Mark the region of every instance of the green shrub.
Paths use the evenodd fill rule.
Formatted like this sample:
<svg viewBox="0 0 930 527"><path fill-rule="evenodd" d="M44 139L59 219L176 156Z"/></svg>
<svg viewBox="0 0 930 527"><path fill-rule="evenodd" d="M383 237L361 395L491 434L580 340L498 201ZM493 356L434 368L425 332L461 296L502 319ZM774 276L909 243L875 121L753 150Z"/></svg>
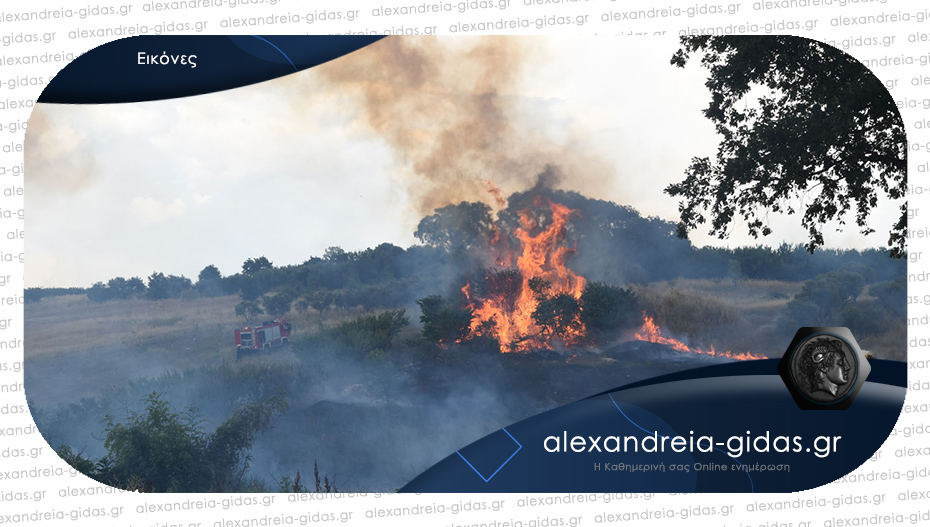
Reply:
<svg viewBox="0 0 930 527"><path fill-rule="evenodd" d="M409 324L409 320L404 309L386 311L377 315L363 315L349 321L341 323L327 332L329 339L340 347L365 355L377 349L386 349L392 347L394 340L403 328Z"/></svg>
<svg viewBox="0 0 930 527"><path fill-rule="evenodd" d="M580 314L580 320L585 326L589 337L595 340L604 340L641 323L640 309L638 305L638 299L631 287L625 289L598 282L588 282L581 296L581 303L583 308Z"/></svg>
<svg viewBox="0 0 930 527"><path fill-rule="evenodd" d="M462 341L470 335L470 327L474 314L471 308L457 308L438 295L433 295L421 299L416 302L421 308L420 320L423 326L422 332L425 339L434 343L448 343Z"/></svg>
<svg viewBox="0 0 930 527"><path fill-rule="evenodd" d="M571 335L581 333L581 324L579 318L581 307L577 299L569 293L562 293L538 300L537 306L532 315L535 324L541 328L543 334L547 337L554 337L566 341L571 340Z"/></svg>
<svg viewBox="0 0 930 527"><path fill-rule="evenodd" d="M74 468L101 482L127 490L139 490L147 492L182 492L239 491L245 488L243 478L249 466L249 451L257 435L270 427L275 416L285 411L287 404L283 397L276 396L259 403L250 403L241 406L210 435L201 430L203 421L195 408L179 413L156 391L144 397L146 407L143 412L130 412L125 422L117 422L109 415L105 417L104 444L108 454L96 462L64 445L56 449L60 456Z"/></svg>

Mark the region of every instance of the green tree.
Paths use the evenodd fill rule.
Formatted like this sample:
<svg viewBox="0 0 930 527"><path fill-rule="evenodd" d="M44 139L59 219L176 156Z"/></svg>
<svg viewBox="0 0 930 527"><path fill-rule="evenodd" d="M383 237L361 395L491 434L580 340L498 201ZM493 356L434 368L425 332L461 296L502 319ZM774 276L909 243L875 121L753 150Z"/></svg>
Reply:
<svg viewBox="0 0 930 527"><path fill-rule="evenodd" d="M302 300L308 306L318 311L319 315L318 319L318 325L320 329L322 329L325 310L332 306L334 302L334 297L333 292L317 290L306 294L305 295Z"/></svg>
<svg viewBox="0 0 930 527"><path fill-rule="evenodd" d="M900 317L906 316L907 310L907 284L905 276L901 276L889 282L883 282L871 285L869 288L869 293L876 298L880 305L886 310L895 316Z"/></svg>
<svg viewBox="0 0 930 527"><path fill-rule="evenodd" d="M414 234L422 243L454 253L485 245L491 239L493 231L493 224L490 207L484 203L476 202L464 202L454 205L450 205L437 209L435 213L422 219L419 223Z"/></svg>
<svg viewBox="0 0 930 527"><path fill-rule="evenodd" d="M120 299L128 298L129 294L126 278L121 277L115 277L107 281L107 286L110 291L113 298Z"/></svg>
<svg viewBox="0 0 930 527"><path fill-rule="evenodd" d="M89 300L93 302L103 302L113 299L112 294L107 285L102 282L96 282L88 289L86 294Z"/></svg>
<svg viewBox="0 0 930 527"><path fill-rule="evenodd" d="M169 297L170 295L167 278L163 273L157 272L153 272L153 274L148 277L148 281L147 298L154 300L165 299Z"/></svg>
<svg viewBox="0 0 930 527"><path fill-rule="evenodd" d="M156 492L178 492L208 488L210 476L201 454L206 444L206 436L200 429L200 423L195 412L191 409L184 413L174 412L169 403L154 392L143 399L148 404L144 413L130 413L126 423L118 423L109 415L105 418L104 445L108 452L107 457L112 461L111 479L126 484L139 479Z"/></svg>
<svg viewBox="0 0 930 527"><path fill-rule="evenodd" d="M805 282L801 290L787 305L788 316L801 326L812 326L835 322L834 315L840 313L850 304L855 302L865 286L865 280L859 274L843 270L836 270L825 273Z"/></svg>
<svg viewBox="0 0 930 527"><path fill-rule="evenodd" d="M250 258L244 261L242 265L242 273L247 276L252 277L256 275L261 269L272 269L273 267L272 263L264 256L256 258Z"/></svg>
<svg viewBox="0 0 930 527"><path fill-rule="evenodd" d="M249 275L243 274L239 279L240 295L243 300L250 301L256 300L262 295L272 290L275 286L275 270L269 267L264 267Z"/></svg>
<svg viewBox="0 0 930 527"><path fill-rule="evenodd" d="M251 458L250 452L252 444L259 434L270 428L276 416L285 412L288 406L284 396L274 396L262 402L242 405L207 438L202 452L211 478L210 489L236 491L241 486L244 474L247 472Z"/></svg>
<svg viewBox="0 0 930 527"><path fill-rule="evenodd" d="M686 238L688 231L710 221L712 234L724 238L737 215L746 221L750 235L770 235L767 212L802 213L801 224L808 232L807 250L811 252L824 244L823 225L832 219L841 222L854 207L855 222L863 234L870 233L869 215L883 193L895 201L906 196L906 141L903 123L894 101L879 79L854 58L821 42L792 36L685 36L670 63L683 68L695 52L702 55L701 64L711 72L706 84L711 93L711 102L703 114L713 122L722 140L715 160L696 156L685 172L686 180L666 187L667 194L681 198L678 235ZM890 230L888 243L892 257L905 256L907 203L900 204L901 217ZM753 89L766 92L754 104L749 99ZM797 203L802 196L803 212Z"/></svg>
<svg viewBox="0 0 930 527"><path fill-rule="evenodd" d="M126 281L125 287L129 290L129 297L142 297L146 292L146 286L142 279L138 277L132 277Z"/></svg>
<svg viewBox="0 0 930 527"><path fill-rule="evenodd" d="M266 295L262 297L262 305L266 313L276 318L282 317L289 312L294 298L292 294L288 292L281 292L273 295Z"/></svg>
<svg viewBox="0 0 930 527"><path fill-rule="evenodd" d="M889 326L888 321L888 313L877 305L849 305L839 315L839 324L844 327L848 328L860 339L869 335L876 334L886 330Z"/></svg>
<svg viewBox="0 0 930 527"><path fill-rule="evenodd" d="M102 282L95 283L92 287L87 290L87 295L90 300L94 302L100 302L118 299L126 299L143 296L146 292L146 287L140 278L134 277L128 280L122 277L116 277L111 279L105 284ZM160 278L165 289L166 294L171 294L170 287L172 282L162 274ZM179 277L170 277L176 279Z"/></svg>
<svg viewBox="0 0 930 527"><path fill-rule="evenodd" d="M348 262L350 258L350 254L340 247L338 246L332 246L325 249L323 258L325 261L339 264Z"/></svg>
<svg viewBox="0 0 930 527"><path fill-rule="evenodd" d="M160 272L154 272L148 279L148 286L146 294L149 299L155 300L180 297L182 293L191 289L192 285L191 281L184 276L166 275Z"/></svg>
<svg viewBox="0 0 930 527"><path fill-rule="evenodd" d="M259 315L264 314L264 310L259 305L257 301L242 301L235 308L236 315L244 318L247 324L252 324L253 320Z"/></svg>
<svg viewBox="0 0 930 527"><path fill-rule="evenodd" d="M247 403L241 406L210 435L202 429L203 420L195 408L189 408L184 412L176 412L160 393L154 392L142 398L146 405L144 412L130 412L124 422L117 422L110 414L105 417L104 445L108 453L97 463L65 445L57 449L58 454L73 467L98 481L124 489L152 492L200 492L221 491L234 492L244 490L243 478L248 469L252 444L259 434L271 427L274 418L286 410L287 404L283 397L275 396L258 403Z"/></svg>
<svg viewBox="0 0 930 527"><path fill-rule="evenodd" d="M200 271L195 287L201 295L211 297L218 296L223 294L223 278L218 268L213 265L208 265Z"/></svg>

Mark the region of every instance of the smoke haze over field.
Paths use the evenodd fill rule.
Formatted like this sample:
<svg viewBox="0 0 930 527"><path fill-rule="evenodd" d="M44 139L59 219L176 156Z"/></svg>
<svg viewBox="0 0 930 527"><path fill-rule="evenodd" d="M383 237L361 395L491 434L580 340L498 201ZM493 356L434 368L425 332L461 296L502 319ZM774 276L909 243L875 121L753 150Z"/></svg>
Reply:
<svg viewBox="0 0 930 527"><path fill-rule="evenodd" d="M166 357L147 356L140 359L138 351L113 349L111 353L93 353L68 364L72 382L53 393L43 393L62 380L42 373L60 363L61 357L30 357L26 384L30 392L48 396L30 399L30 407L42 435L55 449L65 444L95 460L105 455L101 420L107 413L122 423L130 412L145 411L141 397L157 390L179 412L193 405L204 419L203 429L209 434L239 406L278 394L286 394L290 408L275 419L274 427L259 436L253 445L250 475L264 481L270 491L277 491L276 481L299 470L307 481L317 460L321 473L335 479L341 490L391 492L455 450L501 427L551 406L551 400L535 400L514 389L500 363L489 356L474 356L468 370L436 364L399 367L389 362L370 363L316 349L299 359L286 351L237 363L226 363L182 370ZM94 379L95 370L104 369L116 354L133 353L134 358L121 373L103 382ZM550 379L544 374L534 373L543 391ZM152 374L152 365L161 361L161 374ZM462 373L479 373L472 378L463 378Z"/></svg>

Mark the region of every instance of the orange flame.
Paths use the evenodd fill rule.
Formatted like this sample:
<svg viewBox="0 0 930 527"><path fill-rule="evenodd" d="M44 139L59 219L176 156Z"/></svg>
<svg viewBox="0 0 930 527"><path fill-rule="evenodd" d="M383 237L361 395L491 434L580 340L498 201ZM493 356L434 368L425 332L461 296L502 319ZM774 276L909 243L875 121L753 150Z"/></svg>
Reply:
<svg viewBox="0 0 930 527"><path fill-rule="evenodd" d="M535 323L532 316L539 303L528 283L534 278L548 281L551 296L566 293L579 300L585 286L585 279L571 271L566 265L567 258L575 252L575 248L564 245L566 234L566 224L575 211L563 205L549 201L548 205L552 213L550 225L534 235L530 234L539 228L538 214L528 209L520 211L520 226L513 233L520 242L520 253L516 257L516 269L519 273L520 284L501 283L501 287L480 299L473 298L471 283L462 288L467 303L474 311L471 329L473 335L492 334L499 340L501 352L518 351L552 347L550 340ZM499 250L496 263L501 270L510 269L515 256L499 231L495 230L490 244ZM584 328L578 320L559 338L567 344L576 343L584 337ZM488 281L501 277L485 276Z"/></svg>
<svg viewBox="0 0 930 527"><path fill-rule="evenodd" d="M485 185L486 190L494 199L498 207L498 208L502 209L506 207L507 201L504 197L503 191L498 187L489 179L483 178L478 179Z"/></svg>
<svg viewBox="0 0 930 527"><path fill-rule="evenodd" d="M653 318L647 316L643 312L644 323L640 330L633 336L637 340L662 344L670 347L676 351L710 355L729 358L737 360L755 360L768 358L762 355L745 352L738 353L730 351L716 351L713 345L709 350L704 350L691 347L678 340L668 337L663 336L655 323Z"/></svg>
<svg viewBox="0 0 930 527"><path fill-rule="evenodd" d="M551 349L557 341L570 345L583 343L586 329L576 314L574 319L560 325L560 333L553 336L551 328L541 328L534 322L533 315L539 306L539 299L530 284L534 278L547 282L548 288L542 297L551 298L557 295L569 295L578 301L584 290L587 279L574 273L567 265L568 258L576 252L576 248L565 243L568 236L569 219L578 212L564 205L536 198L533 207L519 212L519 226L512 234L520 243L519 251L512 251L509 237L502 232L498 225L493 225L489 246L493 249L495 265L484 278L487 287L477 289L468 281L461 289L465 305L473 311L469 338L477 336L492 336L498 340L501 352L528 351L535 349ZM764 356L747 352L718 351L712 346L707 350L691 347L678 340L662 335L654 320L643 313L644 324L634 336L638 340L659 343L678 351L742 360L764 359ZM547 204L551 214L551 220L546 228L542 227L543 216L541 211ZM497 189L489 183L489 190L496 196L492 189Z"/></svg>

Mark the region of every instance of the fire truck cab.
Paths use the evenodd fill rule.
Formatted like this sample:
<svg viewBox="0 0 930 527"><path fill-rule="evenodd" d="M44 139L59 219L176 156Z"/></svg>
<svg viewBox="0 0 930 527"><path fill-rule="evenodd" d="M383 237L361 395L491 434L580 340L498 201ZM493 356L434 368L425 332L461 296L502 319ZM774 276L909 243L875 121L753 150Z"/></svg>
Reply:
<svg viewBox="0 0 930 527"><path fill-rule="evenodd" d="M285 319L264 322L260 325L243 327L235 329L235 339L237 359L253 354L288 345L292 326Z"/></svg>

